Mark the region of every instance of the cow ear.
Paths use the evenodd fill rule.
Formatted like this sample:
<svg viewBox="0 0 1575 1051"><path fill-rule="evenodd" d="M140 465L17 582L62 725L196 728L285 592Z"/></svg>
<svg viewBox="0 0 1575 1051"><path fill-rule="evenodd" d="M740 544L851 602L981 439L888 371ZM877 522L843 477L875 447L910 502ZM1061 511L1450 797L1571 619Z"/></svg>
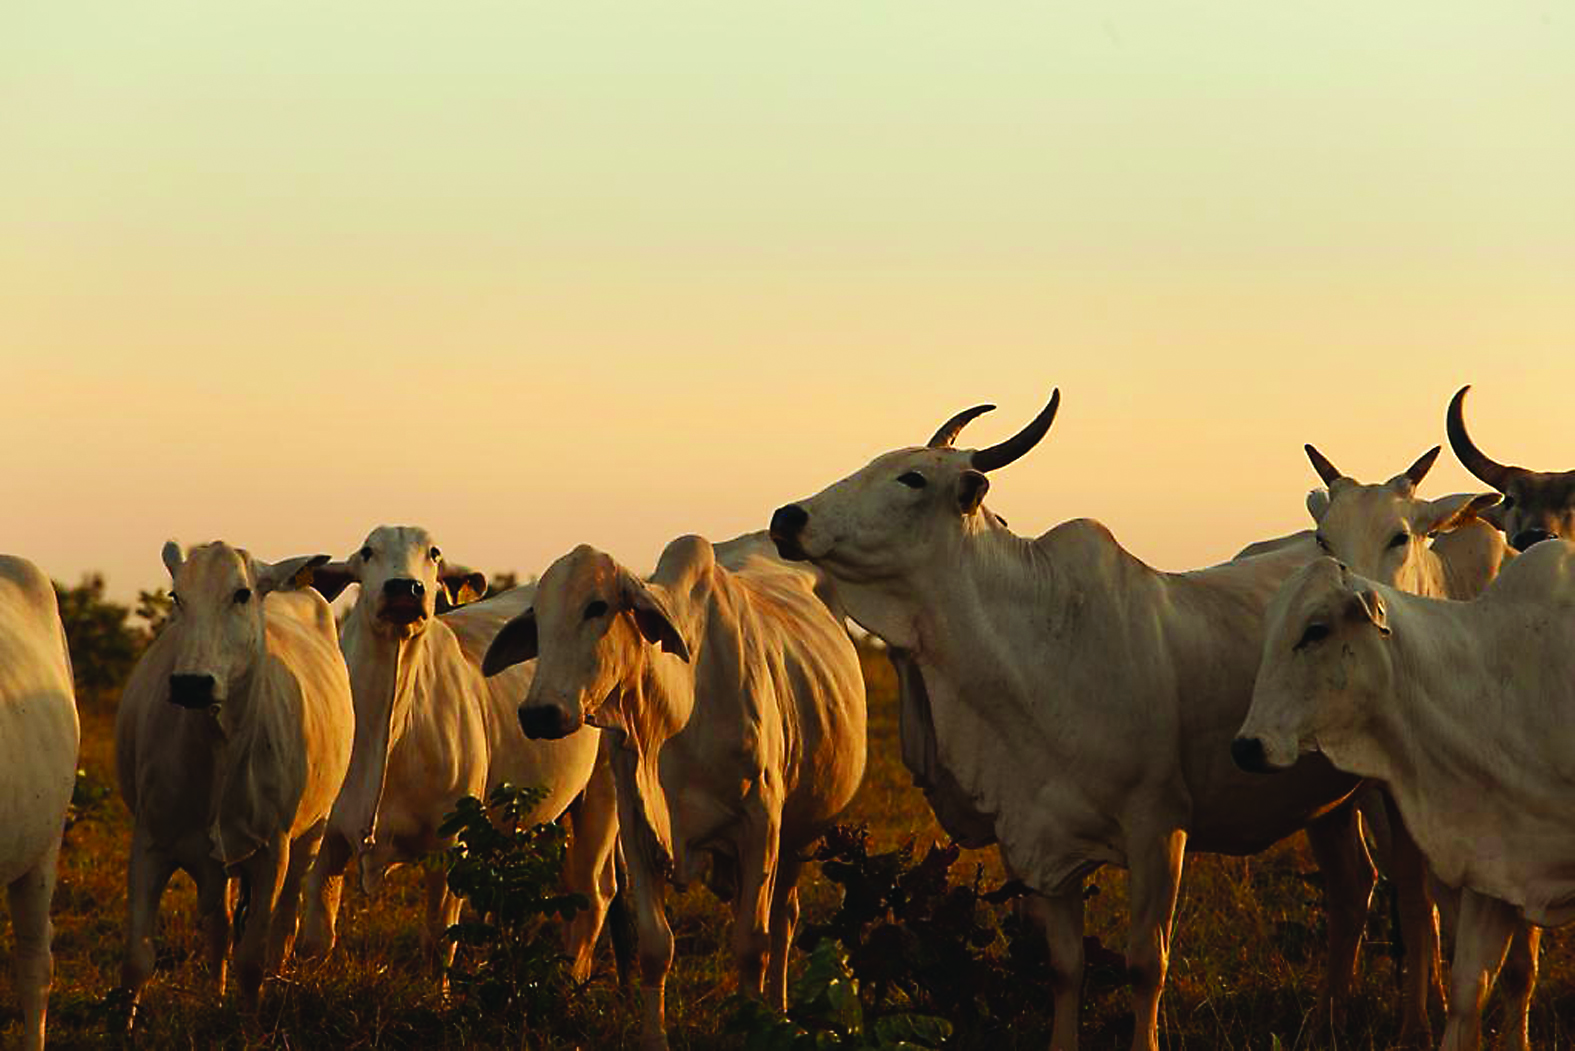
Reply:
<svg viewBox="0 0 1575 1051"><path fill-rule="evenodd" d="M1486 510L1499 503L1501 496L1497 492L1473 495L1449 497L1430 503L1424 510L1420 520L1413 524L1413 530L1431 535L1453 531L1473 520L1479 519Z"/></svg>
<svg viewBox="0 0 1575 1051"><path fill-rule="evenodd" d="M962 471L958 480L958 502L961 512L966 515L973 514L978 510L989 487L989 481L984 473L972 469Z"/></svg>
<svg viewBox="0 0 1575 1051"><path fill-rule="evenodd" d="M172 579L176 576L184 561L184 556L180 546L175 540L168 540L163 546L161 553L162 560Z"/></svg>
<svg viewBox="0 0 1575 1051"><path fill-rule="evenodd" d="M1382 636L1387 637L1391 634L1387 616L1387 606L1381 595L1373 588L1363 588L1353 593L1349 612L1353 619L1366 620L1375 625Z"/></svg>
<svg viewBox="0 0 1575 1051"><path fill-rule="evenodd" d="M632 614L642 636L653 645L659 645L664 652L673 654L687 663L691 658L689 649L661 597L647 585L625 570L620 569L619 578L626 607Z"/></svg>
<svg viewBox="0 0 1575 1051"><path fill-rule="evenodd" d="M458 606L478 600L486 594L487 586L487 577L482 573L442 562L439 567L439 580L443 587L451 606Z"/></svg>
<svg viewBox="0 0 1575 1051"><path fill-rule="evenodd" d="M481 665L483 674L489 678L514 665L535 658L539 652L537 624L534 608L530 608L506 623L489 645Z"/></svg>
<svg viewBox="0 0 1575 1051"><path fill-rule="evenodd" d="M264 595L274 591L295 590L308 585L312 582L314 569L329 562L330 556L323 554L309 556L299 556L271 564L253 559L252 564L253 577L259 594Z"/></svg>
<svg viewBox="0 0 1575 1051"><path fill-rule="evenodd" d="M1309 491L1306 500L1306 506L1315 523L1320 523L1330 505L1330 495L1327 489L1320 488Z"/></svg>
<svg viewBox="0 0 1575 1051"><path fill-rule="evenodd" d="M359 582L359 573L349 561L331 561L313 569L310 585L322 595L326 601L333 602L350 584Z"/></svg>

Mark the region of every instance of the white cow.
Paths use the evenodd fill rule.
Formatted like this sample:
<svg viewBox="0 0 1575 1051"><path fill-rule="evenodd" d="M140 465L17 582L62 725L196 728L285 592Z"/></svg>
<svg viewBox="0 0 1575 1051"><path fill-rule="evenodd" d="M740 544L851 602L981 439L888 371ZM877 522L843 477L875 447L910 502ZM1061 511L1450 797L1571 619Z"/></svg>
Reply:
<svg viewBox="0 0 1575 1051"><path fill-rule="evenodd" d="M448 563L425 528L384 525L372 531L354 556L316 570L313 585L332 601L350 582L360 583L359 594L344 623L341 643L353 687L356 715L355 747L319 860L309 878L302 954L324 954L333 947L342 873L352 856L358 856L363 890L375 892L391 865L416 860L453 843L437 831L461 796L484 797L501 782L547 789L547 796L527 820L553 821L584 793L576 809L565 882L588 897L592 906L571 920L567 936L576 975L583 980L590 972L596 938L614 889L616 807L610 767L597 763L600 732L589 728L561 742L527 740L515 709L530 680L530 667L487 683L480 672L481 657L496 631L530 604L534 588L517 587L486 601L470 602L486 591L485 576ZM461 901L448 890L445 870L436 867L427 874L427 915L422 940L439 969L452 961L454 945L442 937L458 917ZM437 617L434 606L440 590L460 608Z"/></svg>
<svg viewBox="0 0 1575 1051"><path fill-rule="evenodd" d="M988 474L1027 453L1049 430L1059 393L1023 432L997 446L970 452L950 447L962 425L988 407L967 410L943 425L926 447L897 449L807 501L777 509L770 528L784 557L809 560L832 576L851 616L900 652L905 709L924 707L930 723L914 742L904 724L904 758L946 803L935 807L946 829L976 844L997 841L1008 869L1039 894L1032 900L1049 938L1055 1015L1052 1048L1075 1049L1083 962L1083 880L1107 862L1129 868L1132 916L1126 956L1134 988L1134 1049L1157 1050L1157 1009L1170 950L1170 928L1186 848L1237 854L1255 853L1307 826L1330 894L1331 954L1327 996L1336 996L1350 975L1373 880L1351 809L1339 806L1359 782L1316 760L1270 782L1244 775L1229 762L1228 743L1248 705L1267 603L1280 582L1306 558L1300 546L1191 573L1158 573L1124 551L1104 527L1089 520L1070 521L1034 540L1017 537L983 504Z"/></svg>
<svg viewBox="0 0 1575 1051"><path fill-rule="evenodd" d="M803 850L849 805L865 766L865 698L860 665L842 622L817 598L815 576L752 551L749 541L718 547L691 535L670 542L647 582L592 547L580 546L551 565L538 586L534 606L505 627L486 654L488 674L539 654L536 674L519 714L533 736L561 737L588 723L618 732L614 756L623 846L636 903L644 1002L643 1043L665 1048L664 985L674 948L662 901L667 880L682 887L709 871L708 885L734 904L733 952L741 988L784 1007L787 957L798 912L796 885Z"/></svg>
<svg viewBox="0 0 1575 1051"><path fill-rule="evenodd" d="M1294 574L1274 600L1252 705L1232 749L1263 768L1281 768L1317 751L1343 770L1385 782L1438 878L1463 892L1443 1047L1451 1051L1478 1047L1482 1005L1521 922L1555 927L1575 920L1575 772L1575 594L1575 545L1556 540L1540 543L1518 558L1475 601L1455 602L1419 597L1364 579L1332 559L1320 559ZM1507 1035L1510 1047L1527 1047L1524 1025Z"/></svg>
<svg viewBox="0 0 1575 1051"><path fill-rule="evenodd" d="M185 870L197 885L212 977L222 995L229 935L228 883L238 876L241 890L240 934L235 959L243 1004L255 1010L265 974L277 971L290 949L296 931L301 883L315 856L349 762L355 721L349 686L330 610L321 597L303 586L326 555L293 558L270 565L220 541L195 547L186 555L171 541L162 554L173 581L174 608L169 623L135 666L116 715L117 762L122 794L135 819L129 866L127 945L121 980L134 1006L154 967L153 929L161 896L175 869Z"/></svg>
<svg viewBox="0 0 1575 1051"><path fill-rule="evenodd" d="M53 972L50 908L65 817L74 786L79 734L70 662L53 589L48 578L28 561L12 556L0 556L0 884L7 888L13 927L14 986L22 1010L21 1047L33 1051L44 1046L46 1008Z"/></svg>

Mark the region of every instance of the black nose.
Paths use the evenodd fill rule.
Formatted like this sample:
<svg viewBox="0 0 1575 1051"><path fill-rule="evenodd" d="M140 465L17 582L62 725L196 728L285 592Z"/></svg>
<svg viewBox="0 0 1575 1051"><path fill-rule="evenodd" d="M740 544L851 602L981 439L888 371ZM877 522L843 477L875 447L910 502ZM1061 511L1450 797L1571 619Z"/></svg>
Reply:
<svg viewBox="0 0 1575 1051"><path fill-rule="evenodd" d="M809 514L798 505L790 504L777 509L770 520L769 535L777 547L780 556L789 560L805 560L806 556L798 541L798 536L809 520Z"/></svg>
<svg viewBox="0 0 1575 1051"><path fill-rule="evenodd" d="M213 676L204 674L172 674L170 678L170 686L169 701L187 709L201 709L209 707L214 701L213 693L215 682Z"/></svg>
<svg viewBox="0 0 1575 1051"><path fill-rule="evenodd" d="M519 709L519 718L522 729L529 739L559 739L568 735L571 731L568 717L562 708L555 705L545 705L529 706L521 705Z"/></svg>
<svg viewBox="0 0 1575 1051"><path fill-rule="evenodd" d="M1515 534L1511 541L1512 546L1520 551L1525 551L1535 544L1556 537L1553 533L1540 529L1526 529Z"/></svg>
<svg viewBox="0 0 1575 1051"><path fill-rule="evenodd" d="M1262 741L1257 738L1240 737L1233 740L1231 747L1232 757L1238 767L1244 771L1256 773L1265 773L1270 771Z"/></svg>
<svg viewBox="0 0 1575 1051"><path fill-rule="evenodd" d="M421 598L424 594L424 584L417 580L406 578L394 578L386 581L383 589L386 597L393 598Z"/></svg>

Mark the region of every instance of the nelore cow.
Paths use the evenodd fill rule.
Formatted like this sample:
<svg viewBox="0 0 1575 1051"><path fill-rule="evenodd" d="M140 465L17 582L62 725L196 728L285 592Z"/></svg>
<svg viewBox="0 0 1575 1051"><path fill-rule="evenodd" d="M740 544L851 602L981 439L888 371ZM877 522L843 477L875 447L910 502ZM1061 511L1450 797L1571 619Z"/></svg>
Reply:
<svg viewBox="0 0 1575 1051"><path fill-rule="evenodd" d="M1373 580L1419 595L1460 600L1474 598L1494 579L1503 563L1515 555L1498 529L1478 517L1500 500L1498 494L1456 494L1433 500L1420 499L1415 493L1436 460L1441 447L1432 447L1401 473L1382 483L1364 484L1344 474L1310 443L1304 450L1326 489L1309 493L1308 506L1316 524L1314 537L1317 548ZM1443 1003L1437 927L1431 902L1418 892L1427 881L1408 877L1395 879L1405 954L1406 1038L1414 1024L1427 1028L1427 1017L1419 1006L1430 991ZM1358 796L1359 805L1374 831L1391 875L1422 860L1387 794L1375 785ZM1513 992L1512 1009L1523 1029L1535 972L1538 931L1525 927L1512 948L1506 984ZM1451 923L1457 910L1455 895L1445 892L1439 901Z"/></svg>
<svg viewBox="0 0 1575 1051"><path fill-rule="evenodd" d="M1486 456L1472 440L1465 426L1463 408L1466 394L1472 388L1468 385L1462 387L1451 400L1446 416L1447 433L1452 448L1460 462L1477 478L1503 495L1503 502L1490 513L1491 520L1502 528L1512 546L1521 551L1542 540L1556 537L1575 539L1575 471L1541 472L1502 464Z"/></svg>
<svg viewBox="0 0 1575 1051"><path fill-rule="evenodd" d="M1309 556L1303 544L1191 573L1160 573L1126 552L1103 526L1088 520L1070 521L1033 540L1017 536L983 504L991 473L1027 454L1049 430L1059 403L1058 391L1033 423L999 445L971 451L952 447L960 428L990 406L971 408L943 424L926 446L891 451L815 496L775 511L770 531L784 557L809 561L833 577L850 616L893 646L904 692L904 755L948 831L973 846L998 841L1007 869L1038 893L1031 901L1049 939L1054 1003L1053 1049L1076 1049L1083 964L1083 881L1104 863L1130 870L1131 921L1126 957L1133 985L1134 1049L1156 1051L1158 1005L1170 952L1170 930L1186 849L1249 855L1306 826L1327 882L1331 948L1325 996L1336 997L1349 981L1373 879L1351 808L1341 805L1359 782L1315 756L1281 779L1252 778L1231 763L1230 740L1249 704L1267 604L1280 583Z"/></svg>
<svg viewBox="0 0 1575 1051"><path fill-rule="evenodd" d="M244 920L234 955L243 1005L255 1010L265 974L275 972L288 954L296 931L301 883L317 851L349 763L354 725L350 687L329 606L305 586L312 568L329 560L327 555L299 557L270 565L220 541L196 547L186 555L171 541L162 554L172 579L174 607L169 622L137 664L122 695L116 722L117 765L122 794L135 819L128 873L127 945L122 978L133 1008L154 967L153 929L163 891L176 868L186 871L196 884L213 984L222 995L230 937L229 882L238 876Z"/></svg>
<svg viewBox="0 0 1575 1051"><path fill-rule="evenodd" d="M357 857L363 890L375 893L390 866L413 861L452 844L438 829L462 796L485 798L498 783L540 787L548 793L526 821L552 821L575 804L566 882L591 902L570 923L565 935L577 978L589 977L596 939L615 887L616 807L610 768L597 762L600 733L589 728L558 741L529 741L520 729L515 710L531 679L527 665L487 682L479 667L487 645L503 625L531 604L534 588L521 586L479 602L487 587L485 576L447 561L428 530L412 526L382 526L372 530L352 557L316 569L313 585L332 601L352 582L361 586L344 623L341 643L354 693L356 732L349 773L334 808L323 850L311 876L301 952L316 955L332 949L343 871ZM427 912L422 942L440 974L452 960L455 944L443 935L457 920L461 903L450 891L442 866L426 874ZM459 608L438 616L435 607L440 595Z"/></svg>
<svg viewBox="0 0 1575 1051"><path fill-rule="evenodd" d="M535 656L538 667L518 714L531 735L556 739L590 722L613 735L622 844L636 905L643 992L643 1045L665 1048L664 987L674 948L662 901L667 881L682 887L703 875L720 897L734 901L732 948L741 988L784 1008L787 958L798 914L797 881L804 851L850 803L865 766L865 697L860 665L844 625L817 596L815 575L761 554L759 536L715 546L698 536L685 536L667 545L652 576L644 580L597 549L582 545L553 563L540 580L533 606L507 625L486 654L488 674Z"/></svg>
<svg viewBox="0 0 1575 1051"><path fill-rule="evenodd" d="M0 884L7 889L13 932L12 959L14 988L21 1012L20 1047L34 1051L44 1046L47 1002L53 975L50 910L66 813L73 792L79 741L79 728L69 657L53 588L48 578L24 558L0 555Z"/></svg>
<svg viewBox="0 0 1575 1051"><path fill-rule="evenodd" d="M1479 598L1465 603L1424 598L1367 580L1331 558L1320 559L1295 573L1273 601L1252 704L1233 749L1264 768L1288 767L1317 752L1343 770L1384 782L1440 881L1463 890L1443 1048L1454 1051L1479 1047L1483 1004L1521 923L1555 927L1575 920L1575 792L1571 761L1575 745L1575 550L1569 542L1549 540L1512 561ZM1528 1047L1523 1014L1506 1034L1508 1047Z"/></svg>

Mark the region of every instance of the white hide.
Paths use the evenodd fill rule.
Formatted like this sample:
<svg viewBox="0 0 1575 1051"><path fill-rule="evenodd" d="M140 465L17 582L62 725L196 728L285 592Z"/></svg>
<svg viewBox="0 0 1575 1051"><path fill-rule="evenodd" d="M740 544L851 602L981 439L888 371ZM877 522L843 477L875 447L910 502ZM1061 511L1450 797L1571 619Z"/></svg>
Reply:
<svg viewBox="0 0 1575 1051"><path fill-rule="evenodd" d="M246 926L235 952L242 998L254 1007L264 975L281 966L295 934L302 878L315 855L349 762L354 721L349 684L329 607L314 591L272 591L301 586L309 560L297 559L271 567L221 542L194 548L187 560L170 544L166 556L181 605L133 670L116 713L117 762L123 796L135 819L129 870L127 950L121 981L135 1000L154 968L152 937L160 897L173 871L183 869L196 881L215 991L223 993L230 921L226 899L229 879L239 876L248 905ZM171 674L215 673L214 705L187 709L172 702Z"/></svg>
<svg viewBox="0 0 1575 1051"><path fill-rule="evenodd" d="M14 987L21 1009L21 1046L29 1051L43 1047L47 1001L53 973L49 911L66 812L74 789L79 732L69 657L52 584L34 565L20 558L0 555L0 885L7 888L13 927Z"/></svg>
<svg viewBox="0 0 1575 1051"><path fill-rule="evenodd" d="M816 576L767 556L758 536L717 546L690 535L669 543L650 579L644 582L603 553L583 545L554 563L542 578L532 612L512 623L495 643L488 662L541 654L524 713L552 712L545 724L567 731L586 719L616 735L614 754L622 840L637 911L644 992L644 1044L665 1048L663 989L673 945L662 902L666 881L682 886L705 874L714 890L734 900L733 950L742 988L783 1007L787 956L797 912L796 884L802 851L849 805L865 766L865 702L860 662L842 623L816 594Z"/></svg>

